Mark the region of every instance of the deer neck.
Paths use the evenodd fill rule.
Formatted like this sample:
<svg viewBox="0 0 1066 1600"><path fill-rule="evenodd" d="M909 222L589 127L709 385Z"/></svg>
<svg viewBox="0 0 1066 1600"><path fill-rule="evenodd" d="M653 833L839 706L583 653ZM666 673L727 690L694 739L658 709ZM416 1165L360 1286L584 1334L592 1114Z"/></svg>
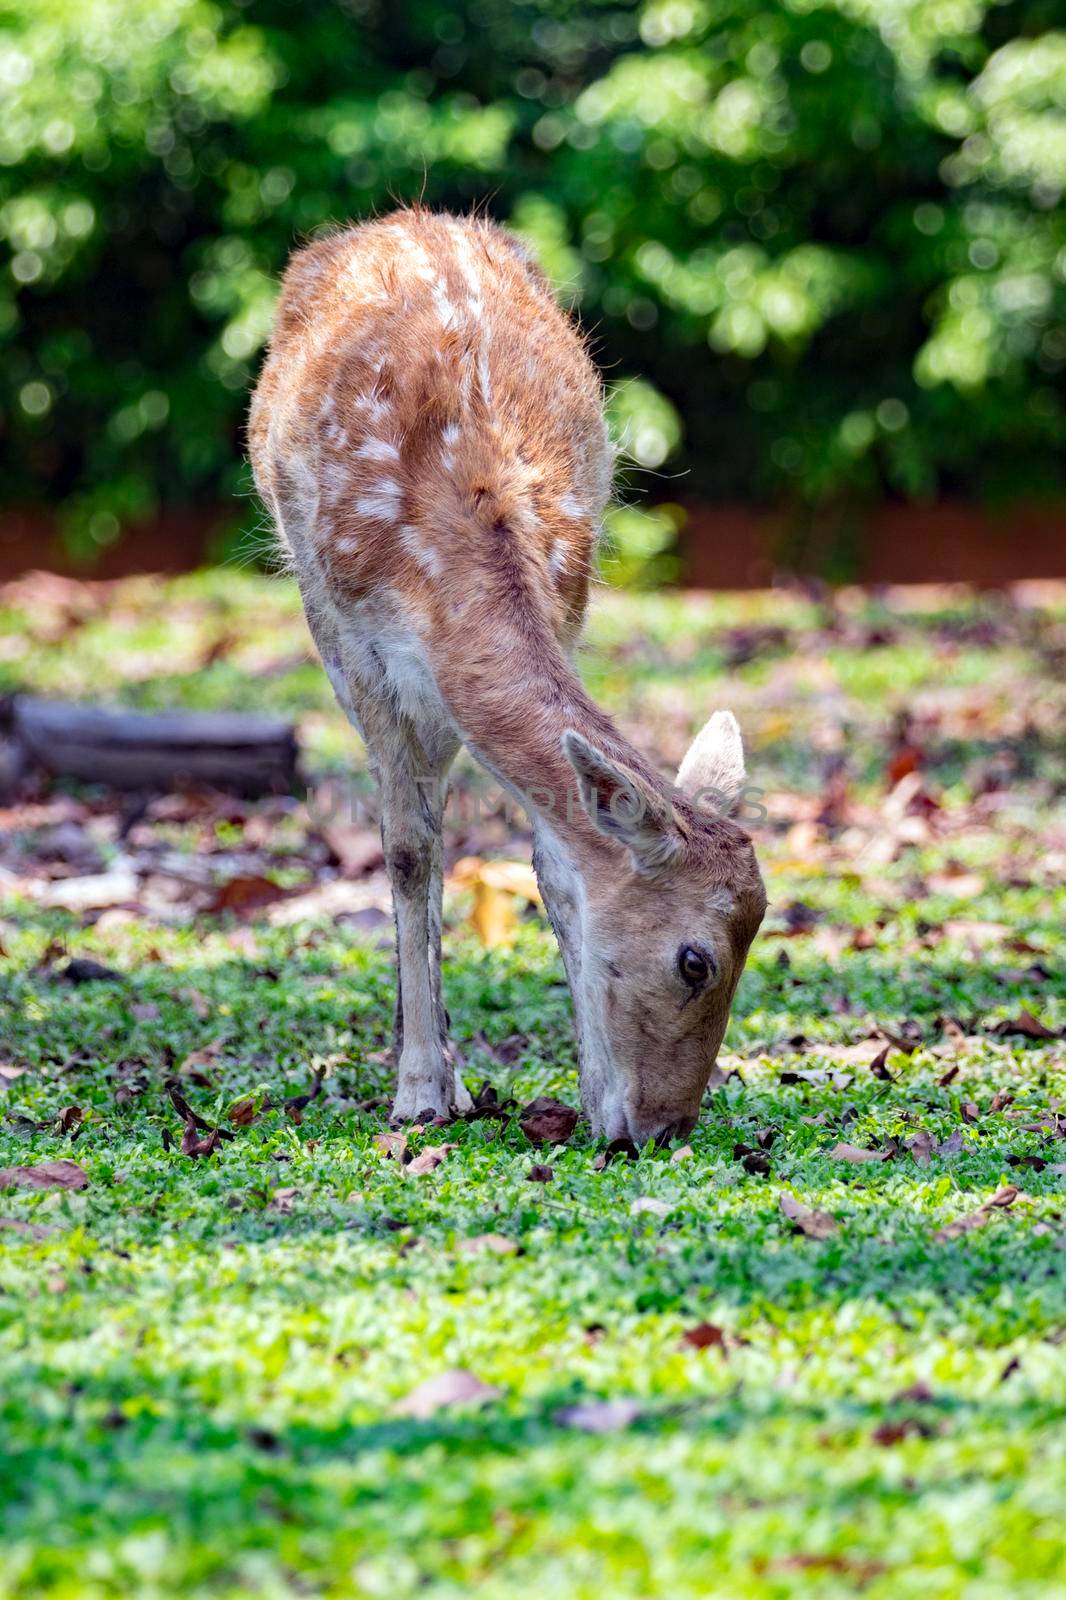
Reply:
<svg viewBox="0 0 1066 1600"><path fill-rule="evenodd" d="M621 848L598 832L581 803L576 775L563 750L563 733L574 730L632 770L650 790L665 791L666 785L585 691L570 662L550 630L526 619L525 629L506 631L494 628L491 644L482 650L468 636L463 649L442 648L440 633L434 630L435 675L468 749L526 809L540 855L547 851L564 858L579 877L618 869L624 857Z"/></svg>

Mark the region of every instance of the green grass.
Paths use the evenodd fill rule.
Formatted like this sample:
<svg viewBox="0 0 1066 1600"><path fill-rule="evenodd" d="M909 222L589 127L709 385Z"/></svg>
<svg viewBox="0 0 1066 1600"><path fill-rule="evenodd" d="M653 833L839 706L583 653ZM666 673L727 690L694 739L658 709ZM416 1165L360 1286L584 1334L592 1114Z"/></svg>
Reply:
<svg viewBox="0 0 1066 1600"><path fill-rule="evenodd" d="M385 1113L358 1105L386 1089L392 957L376 938L330 920L284 928L212 918L86 922L13 893L0 926L1 1061L24 1071L0 1088L0 1166L70 1157L91 1177L82 1192L0 1190L0 1214L38 1232L0 1231L0 1588L3 1597L337 1596L752 1597L1066 1596L1066 1260L1065 1141L1050 1130L1066 1103L1063 1044L990 1031L1026 1007L1055 1030L1066 1025L1060 679L1061 610L1011 612L949 596L931 610L891 611L894 639L874 646L791 598L600 602L585 663L589 681L664 765L714 704L738 705L771 815L756 831L772 905L735 1005L725 1064L741 1070L708 1099L687 1160L662 1151L594 1170L598 1148L582 1130L555 1152L534 1151L514 1122L481 1121L413 1134L410 1145L455 1144L437 1170L415 1177L374 1145ZM300 649L300 618L289 589L230 574L120 590L57 645L47 612L12 594L0 618L4 675L48 692L113 692L141 704L244 704L299 713L317 770L352 752L319 673L298 665L264 678L261 665ZM506 951L481 951L452 896L446 982L471 1085L489 1076L502 1095L577 1097L568 1003L551 935L532 919ZM262 1088L279 1104L326 1066L325 1088L299 1123L270 1110L204 1161L185 1156L163 1080L191 1051L218 1042L217 1055L184 1092L208 1121ZM917 715L937 813L885 851L884 768L899 710ZM396 1406L421 1381L458 1366L502 1391L488 1403L413 1419ZM837 828L812 822L827 753L843 748L852 774L851 815ZM878 1023L897 1033L909 1019L922 1031L918 1049L889 1054L890 1081L871 1074L857 1047ZM71 987L40 962L56 944L115 966L123 981ZM564 1424L564 1407L619 1398L640 1403L629 1425L600 1436ZM193 855L239 843L232 824L152 823L157 837ZM773 620L789 642L725 673L725 636ZM778 1208L784 1189L841 1221L823 1243L794 1233ZM1011 1182L1023 1193L981 1228L941 1242L934 1235ZM880 1149L900 1141L884 1164L849 1165L828 1155L837 1142ZM922 1130L962 1146L919 1167L905 1146ZM733 1150L770 1128L769 1174L749 1172ZM1015 771L990 805L981 774L997 752ZM948 637L990 616L1000 634L980 649ZM810 933L779 937L794 900L818 914ZM279 832L281 867L307 831L299 812ZM514 1242L507 1256L460 1247L488 1232ZM204 649L225 630L236 640L222 659L200 670ZM697 1350L681 1336L706 1321L723 1339ZM75 1141L55 1120L72 1103L85 1113ZM503 1066L489 1048L518 1034L519 1054ZM528 1181L533 1161L550 1161L553 1182Z"/></svg>

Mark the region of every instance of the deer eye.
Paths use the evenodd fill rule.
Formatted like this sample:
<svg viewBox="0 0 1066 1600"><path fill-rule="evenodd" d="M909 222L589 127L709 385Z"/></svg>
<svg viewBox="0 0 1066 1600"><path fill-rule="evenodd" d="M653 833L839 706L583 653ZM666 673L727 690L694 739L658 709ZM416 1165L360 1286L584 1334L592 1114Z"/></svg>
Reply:
<svg viewBox="0 0 1066 1600"><path fill-rule="evenodd" d="M678 953L678 968L680 976L687 985L694 989L702 987L708 980L711 974L711 963L704 953L690 946L685 946Z"/></svg>

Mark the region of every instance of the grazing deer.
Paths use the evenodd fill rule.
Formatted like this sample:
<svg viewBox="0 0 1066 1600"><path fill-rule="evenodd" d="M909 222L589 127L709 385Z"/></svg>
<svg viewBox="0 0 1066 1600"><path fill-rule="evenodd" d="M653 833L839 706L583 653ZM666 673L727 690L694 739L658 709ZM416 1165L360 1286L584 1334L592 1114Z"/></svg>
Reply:
<svg viewBox="0 0 1066 1600"><path fill-rule="evenodd" d="M328 237L294 254L285 276L276 327L250 413L250 447L258 488L291 552L310 627L338 700L364 739L381 791L383 841L398 930L396 1121L469 1108L469 1095L449 1061L441 980L442 813L448 769L462 744L529 812L535 840L534 864L574 997L583 1105L595 1132L641 1142L691 1128L726 1028L732 996L767 902L750 839L733 821L694 802L711 791L733 804L745 780L740 733L731 713L714 714L686 754L673 789L624 738L585 692L567 657L583 619L596 536L613 475L599 380L576 331L520 243L485 221L406 210Z"/></svg>

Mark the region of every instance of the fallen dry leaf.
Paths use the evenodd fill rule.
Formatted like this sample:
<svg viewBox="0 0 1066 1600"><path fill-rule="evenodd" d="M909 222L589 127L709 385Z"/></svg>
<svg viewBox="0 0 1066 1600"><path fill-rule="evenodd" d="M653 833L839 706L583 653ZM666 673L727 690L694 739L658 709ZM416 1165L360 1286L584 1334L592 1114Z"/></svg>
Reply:
<svg viewBox="0 0 1066 1600"><path fill-rule="evenodd" d="M209 1070L216 1065L217 1058L225 1042L223 1038L219 1038L192 1052L184 1058L177 1069L178 1073L200 1087L212 1087L212 1081L209 1075Z"/></svg>
<svg viewBox="0 0 1066 1600"><path fill-rule="evenodd" d="M830 1159L848 1162L854 1164L876 1162L883 1162L886 1158L885 1153L859 1148L845 1142L840 1142L829 1153Z"/></svg>
<svg viewBox="0 0 1066 1600"><path fill-rule="evenodd" d="M916 1134L913 1139L907 1142L906 1147L919 1167L928 1165L936 1148L936 1144L932 1136L928 1131L923 1129Z"/></svg>
<svg viewBox="0 0 1066 1600"><path fill-rule="evenodd" d="M636 1161L639 1156L639 1152L635 1144L629 1139L625 1137L620 1137L610 1142L602 1153L595 1158L592 1164L594 1171L602 1171L618 1158L624 1157L631 1161Z"/></svg>
<svg viewBox="0 0 1066 1600"><path fill-rule="evenodd" d="M235 1102L229 1109L227 1115L228 1120L236 1126L245 1127L251 1125L257 1114L257 1103L254 1096L249 1096Z"/></svg>
<svg viewBox="0 0 1066 1600"><path fill-rule="evenodd" d="M0 1217L0 1231L9 1231L30 1237L37 1241L42 1240L52 1235L55 1230L42 1224L31 1224L21 1219Z"/></svg>
<svg viewBox="0 0 1066 1600"><path fill-rule="evenodd" d="M552 1166L536 1163L530 1167L527 1173L527 1181L546 1183L553 1181L554 1173Z"/></svg>
<svg viewBox="0 0 1066 1600"><path fill-rule="evenodd" d="M718 1326L707 1322L701 1322L683 1332L679 1341L681 1345L700 1350L710 1348L725 1349L725 1340L723 1332Z"/></svg>
<svg viewBox="0 0 1066 1600"><path fill-rule="evenodd" d="M407 1164L405 1170L408 1175L420 1176L432 1171L442 1164L450 1152L456 1148L455 1144L446 1143L438 1146L426 1146L421 1153Z"/></svg>
<svg viewBox="0 0 1066 1600"><path fill-rule="evenodd" d="M1019 1035L1036 1040L1047 1040L1060 1038L1060 1034L1048 1028L1027 1009L1023 1009L1016 1018L1004 1020L994 1026L991 1031L1001 1036Z"/></svg>
<svg viewBox="0 0 1066 1600"><path fill-rule="evenodd" d="M555 1145L566 1143L575 1129L579 1116L578 1110L551 1097L539 1097L523 1108L519 1114L519 1124L523 1132L532 1143Z"/></svg>
<svg viewBox="0 0 1066 1600"><path fill-rule="evenodd" d="M407 1156L407 1149L408 1143L406 1134L391 1130L386 1130L375 1135L372 1142L386 1157L390 1157L402 1162Z"/></svg>
<svg viewBox="0 0 1066 1600"><path fill-rule="evenodd" d="M793 1225L796 1230L813 1239L825 1240L839 1229L839 1220L829 1213L810 1209L804 1205L789 1191L782 1191L779 1196L779 1207L782 1213Z"/></svg>
<svg viewBox="0 0 1066 1600"><path fill-rule="evenodd" d="M694 1154L693 1148L687 1144L680 1147L672 1153L670 1159L672 1163L680 1163L688 1160L692 1158Z"/></svg>
<svg viewBox="0 0 1066 1600"><path fill-rule="evenodd" d="M441 1409L458 1404L483 1404L500 1397L504 1391L497 1386L485 1384L472 1373L464 1369L450 1369L426 1380L415 1388L395 1406L396 1414L426 1420Z"/></svg>
<svg viewBox="0 0 1066 1600"><path fill-rule="evenodd" d="M488 1233L465 1238L457 1242L456 1249L468 1254L483 1254L510 1255L518 1252L518 1246L513 1240L497 1233Z"/></svg>
<svg viewBox="0 0 1066 1600"><path fill-rule="evenodd" d="M449 884L472 888L474 900L471 921L479 939L486 948L493 948L507 943L513 938L517 925L517 901L524 900L532 904L539 903L540 897L535 875L528 863L511 861L483 861L475 857L466 857L456 863L449 878Z"/></svg>
<svg viewBox="0 0 1066 1600"><path fill-rule="evenodd" d="M201 1138L195 1121L189 1120L185 1126L180 1147L182 1154L195 1158L204 1158L214 1153L220 1142L220 1129L211 1128L206 1135Z"/></svg>
<svg viewBox="0 0 1066 1600"><path fill-rule="evenodd" d="M79 957L73 959L56 974L59 978L76 986L91 982L125 982L125 975L118 971L90 958Z"/></svg>
<svg viewBox="0 0 1066 1600"><path fill-rule="evenodd" d="M286 897L287 892L271 880L260 874L234 876L220 886L204 909L211 913L235 912L241 914L262 908Z"/></svg>
<svg viewBox="0 0 1066 1600"><path fill-rule="evenodd" d="M307 1106L321 1093L325 1075L324 1069L319 1068L314 1071L311 1090L303 1094L287 1098L284 1103L285 1112L291 1121L298 1125L302 1123L302 1115Z"/></svg>
<svg viewBox="0 0 1066 1600"><path fill-rule="evenodd" d="M634 1400L620 1399L614 1400L595 1401L562 1408L554 1413L553 1420L560 1426L574 1429L593 1434L606 1434L620 1431L628 1426L641 1415L641 1405Z"/></svg>
<svg viewBox="0 0 1066 1600"><path fill-rule="evenodd" d="M1015 1185L1005 1185L976 1211L959 1218L934 1233L932 1237L935 1242L946 1242L985 1225L993 1211L1011 1206L1018 1197L1020 1192Z"/></svg>
<svg viewBox="0 0 1066 1600"><path fill-rule="evenodd" d="M0 1169L0 1189L19 1187L34 1189L59 1188L70 1190L77 1190L87 1187L90 1180L83 1168L70 1159L61 1159L30 1166L18 1166Z"/></svg>

